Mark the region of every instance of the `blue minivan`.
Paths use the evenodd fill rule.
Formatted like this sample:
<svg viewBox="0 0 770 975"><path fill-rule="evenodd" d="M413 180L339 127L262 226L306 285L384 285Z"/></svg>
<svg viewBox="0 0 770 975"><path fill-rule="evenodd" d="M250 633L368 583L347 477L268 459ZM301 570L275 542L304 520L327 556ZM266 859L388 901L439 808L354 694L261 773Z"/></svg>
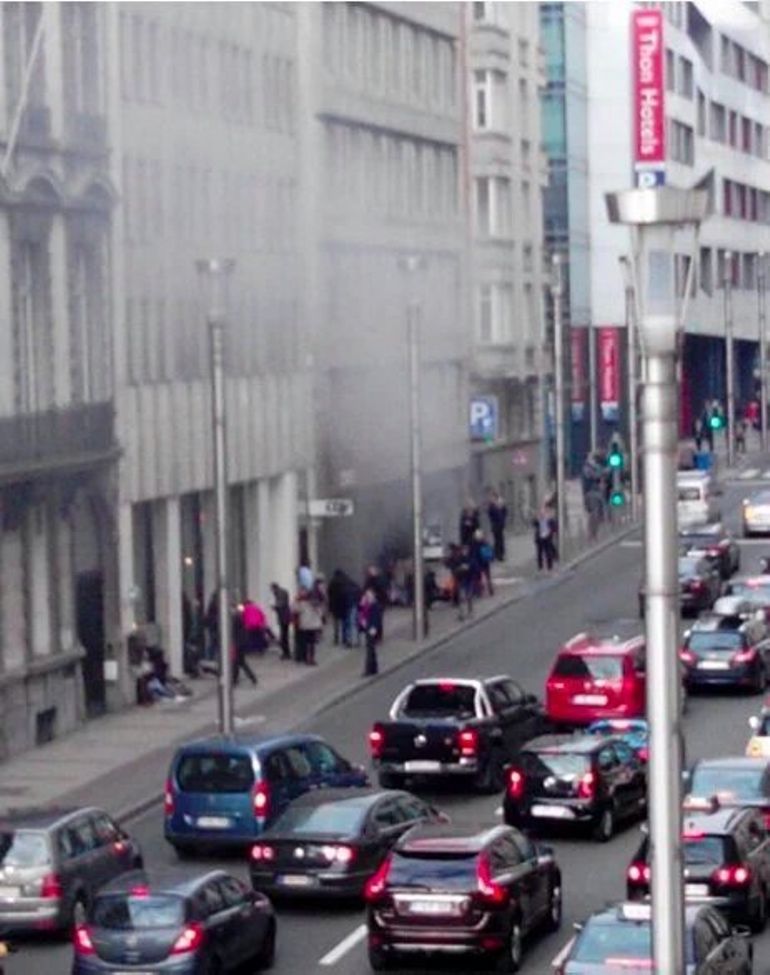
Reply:
<svg viewBox="0 0 770 975"><path fill-rule="evenodd" d="M310 790L323 787L358 787L370 784L366 771L345 759L320 737L311 735L289 735L270 737L235 735L230 737L216 736L187 743L178 749L172 761L165 789L164 804L164 836L181 856L192 854L197 847L246 845L260 834L294 799Z"/></svg>

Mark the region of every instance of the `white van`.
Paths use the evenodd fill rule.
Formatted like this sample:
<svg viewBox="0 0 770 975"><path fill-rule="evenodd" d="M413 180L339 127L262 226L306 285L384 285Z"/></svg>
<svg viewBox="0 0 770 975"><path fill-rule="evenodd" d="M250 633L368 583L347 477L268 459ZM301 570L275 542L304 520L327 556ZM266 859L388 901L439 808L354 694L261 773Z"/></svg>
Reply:
<svg viewBox="0 0 770 975"><path fill-rule="evenodd" d="M721 520L721 511L715 497L716 492L713 477L710 473L702 471L677 472L677 507L678 521L680 529L700 524Z"/></svg>

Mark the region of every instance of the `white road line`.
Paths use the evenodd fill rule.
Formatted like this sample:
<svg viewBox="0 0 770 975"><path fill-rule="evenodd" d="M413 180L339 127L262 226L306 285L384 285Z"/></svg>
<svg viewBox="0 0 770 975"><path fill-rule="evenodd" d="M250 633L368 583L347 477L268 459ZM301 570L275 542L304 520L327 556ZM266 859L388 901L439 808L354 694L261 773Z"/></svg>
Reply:
<svg viewBox="0 0 770 975"><path fill-rule="evenodd" d="M759 469L753 468L751 469L743 470L738 474L738 478L746 480L751 479L757 477L760 473Z"/></svg>
<svg viewBox="0 0 770 975"><path fill-rule="evenodd" d="M763 471L762 474L763 475L761 475L763 479L770 479L770 469Z"/></svg>
<svg viewBox="0 0 770 975"><path fill-rule="evenodd" d="M361 924L325 955L320 960L318 965L328 967L334 965L360 942L365 938L367 931L367 925Z"/></svg>
<svg viewBox="0 0 770 975"><path fill-rule="evenodd" d="M638 548L642 547L643 543L641 539L625 539L620 542L620 547L629 548Z"/></svg>

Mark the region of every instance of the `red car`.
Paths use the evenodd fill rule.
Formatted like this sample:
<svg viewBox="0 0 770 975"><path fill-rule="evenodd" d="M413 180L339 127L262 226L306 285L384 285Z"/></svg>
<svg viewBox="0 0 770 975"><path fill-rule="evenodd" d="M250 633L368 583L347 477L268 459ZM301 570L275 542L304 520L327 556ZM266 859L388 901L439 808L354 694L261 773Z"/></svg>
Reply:
<svg viewBox="0 0 770 975"><path fill-rule="evenodd" d="M643 717L645 713L646 691L645 641L643 636L637 635L630 638L605 637L582 633L570 639L560 650L546 682L545 704L547 717L557 725L580 726L587 725L598 719Z"/></svg>

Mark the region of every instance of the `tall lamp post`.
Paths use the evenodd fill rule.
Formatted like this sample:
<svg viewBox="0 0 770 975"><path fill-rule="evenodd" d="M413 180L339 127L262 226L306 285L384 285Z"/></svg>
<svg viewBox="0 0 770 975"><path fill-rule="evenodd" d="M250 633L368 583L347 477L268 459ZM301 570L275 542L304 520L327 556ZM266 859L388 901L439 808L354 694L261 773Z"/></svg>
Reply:
<svg viewBox="0 0 770 975"><path fill-rule="evenodd" d="M232 663L230 653L230 617L228 588L226 426L226 412L224 382L224 334L227 281L235 265L232 259L206 259L196 261L196 267L206 293L210 353L215 511L217 613L219 637L219 672L218 723L220 734L232 735L234 724L232 674Z"/></svg>
<svg viewBox="0 0 770 975"><path fill-rule="evenodd" d="M564 388L563 337L563 290L562 255L557 252L551 256L551 275L549 285L553 304L554 380L554 412L556 467L556 486L557 504L556 515L559 537L559 545L562 559L564 555L564 542L567 535L566 506L565 457Z"/></svg>
<svg viewBox="0 0 770 975"><path fill-rule="evenodd" d="M708 202L705 191L665 188L637 189L606 194L609 221L631 226L634 276L642 312L638 322L640 342L645 361L643 392L644 475L644 517L648 707L650 734L650 762L648 803L652 854L651 875L653 956L655 970L666 975L685 975L683 884L681 844L682 809L681 754L681 685L677 653L679 594L677 560L676 474L678 446L678 396L677 381L678 325L684 318L684 307L679 310L674 261L677 240L683 230L696 231L707 214ZM691 259L682 298L683 307L689 294L694 263Z"/></svg>
<svg viewBox="0 0 770 975"><path fill-rule="evenodd" d="M639 465L638 442L637 389L637 365L635 309L635 295L632 264L628 256L620 256L619 261L624 284L627 349L628 389L627 391L630 468L630 481L631 503L630 508L632 520L636 520L638 513L638 479Z"/></svg>
<svg viewBox="0 0 770 975"><path fill-rule="evenodd" d="M760 359L760 413L761 444L763 450L767 450L768 444L767 426L768 422L767 411L768 407L767 372L766 286L765 267L766 255L761 251L757 256L757 295Z"/></svg>
<svg viewBox="0 0 770 975"><path fill-rule="evenodd" d="M723 279L724 301L725 347L726 357L726 414L727 464L732 467L735 457L735 404L734 381L734 338L732 297L733 277L733 253L729 250L724 251L724 274Z"/></svg>
<svg viewBox="0 0 770 975"><path fill-rule="evenodd" d="M409 371L410 460L412 509L413 559L413 637L416 642L427 634L427 619L424 581L422 485L421 400L420 331L421 306L416 287L417 276L425 267L425 259L419 255L406 255L399 260L399 266L405 272L407 288L407 340Z"/></svg>

